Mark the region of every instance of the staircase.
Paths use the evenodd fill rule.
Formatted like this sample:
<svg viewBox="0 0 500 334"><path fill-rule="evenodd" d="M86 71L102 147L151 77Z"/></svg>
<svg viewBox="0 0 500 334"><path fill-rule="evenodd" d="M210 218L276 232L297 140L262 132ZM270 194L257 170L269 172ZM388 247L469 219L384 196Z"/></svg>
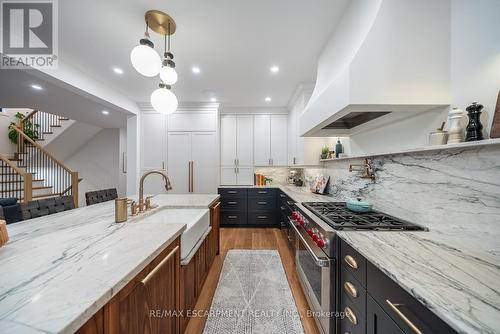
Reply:
<svg viewBox="0 0 500 334"><path fill-rule="evenodd" d="M16 151L13 156L0 155L0 197L17 197L21 202L66 195L74 195L75 207L78 206L78 184L81 180L76 172L71 170L44 148L41 144L48 136L52 134L55 128L61 127L64 122L69 121L69 119L55 115L34 110L17 124L9 127L17 132L18 137Z"/></svg>

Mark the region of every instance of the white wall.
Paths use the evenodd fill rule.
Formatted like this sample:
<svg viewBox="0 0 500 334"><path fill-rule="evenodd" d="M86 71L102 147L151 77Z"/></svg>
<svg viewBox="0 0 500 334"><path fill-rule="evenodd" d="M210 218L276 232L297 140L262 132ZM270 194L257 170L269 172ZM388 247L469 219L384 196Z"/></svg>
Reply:
<svg viewBox="0 0 500 334"><path fill-rule="evenodd" d="M85 206L85 192L109 188L115 188L119 189L120 185L120 129L103 129L84 145L74 154L63 162L73 170L79 172L79 176L84 179L79 186L79 206Z"/></svg>
<svg viewBox="0 0 500 334"><path fill-rule="evenodd" d="M500 0L452 0L451 35L451 44L452 56L451 60L452 100L454 106L463 109L472 102L477 101L484 105L483 123L485 127L485 133L488 134L492 121L500 85Z"/></svg>
<svg viewBox="0 0 500 334"><path fill-rule="evenodd" d="M0 154L7 154L5 155L10 156L15 152L16 148L15 144L12 143L8 137L8 128L11 122L16 122L15 115L18 111L26 115L33 110L29 109L21 109L5 108L0 114Z"/></svg>

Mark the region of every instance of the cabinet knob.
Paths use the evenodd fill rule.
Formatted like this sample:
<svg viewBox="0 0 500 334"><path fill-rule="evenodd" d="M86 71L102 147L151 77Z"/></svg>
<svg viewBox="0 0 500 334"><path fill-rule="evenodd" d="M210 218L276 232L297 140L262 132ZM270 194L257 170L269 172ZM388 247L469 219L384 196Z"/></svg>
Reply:
<svg viewBox="0 0 500 334"><path fill-rule="evenodd" d="M346 255L344 258L344 260L350 267L354 269L358 269L358 265L355 259L350 255Z"/></svg>
<svg viewBox="0 0 500 334"><path fill-rule="evenodd" d="M345 307L344 311L346 316L351 323L355 325L357 325L358 321L356 316L352 309L349 307Z"/></svg>
<svg viewBox="0 0 500 334"><path fill-rule="evenodd" d="M351 282L347 281L346 281L343 286L344 286L344 290L350 295L355 298L359 297L358 296L358 293L356 288L355 287Z"/></svg>

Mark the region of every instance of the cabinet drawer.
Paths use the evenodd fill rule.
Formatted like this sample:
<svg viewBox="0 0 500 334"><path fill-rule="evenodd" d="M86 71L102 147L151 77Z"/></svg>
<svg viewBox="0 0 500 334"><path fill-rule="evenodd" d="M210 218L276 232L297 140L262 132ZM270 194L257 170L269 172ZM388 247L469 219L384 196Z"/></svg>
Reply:
<svg viewBox="0 0 500 334"><path fill-rule="evenodd" d="M275 197L276 193L276 189L274 188L249 188L248 191L248 196L251 197Z"/></svg>
<svg viewBox="0 0 500 334"><path fill-rule="evenodd" d="M249 197L248 200L248 211L251 212L273 212L276 208L276 203L275 199L271 197L259 198L255 198Z"/></svg>
<svg viewBox="0 0 500 334"><path fill-rule="evenodd" d="M341 262L354 276L362 285L362 286L366 286L366 259L349 245L344 241L342 239L341 246Z"/></svg>
<svg viewBox="0 0 500 334"><path fill-rule="evenodd" d="M276 217L274 213L269 213L249 212L248 215L248 224L251 225L264 225L266 226L277 225L277 222Z"/></svg>
<svg viewBox="0 0 500 334"><path fill-rule="evenodd" d="M239 197L246 198L247 194L247 189L245 188L219 188L218 191L222 198L231 197Z"/></svg>
<svg viewBox="0 0 500 334"><path fill-rule="evenodd" d="M242 213L247 211L247 200L244 198L237 198L239 197L231 198L226 198L226 197L222 199L221 204L221 210L226 211L241 211Z"/></svg>
<svg viewBox="0 0 500 334"><path fill-rule="evenodd" d="M352 274L343 266L341 266L341 271L340 286L341 294L342 298L348 298L361 313L364 314L366 313L366 290Z"/></svg>
<svg viewBox="0 0 500 334"><path fill-rule="evenodd" d="M380 307L368 294L367 299L367 308L366 321L367 333L372 334L405 334L397 325Z"/></svg>
<svg viewBox="0 0 500 334"><path fill-rule="evenodd" d="M355 307L355 306L351 301L346 295L345 293L341 293L340 312L344 312L344 317L340 319L340 333L363 334L365 333L366 325L366 321L365 314Z"/></svg>
<svg viewBox="0 0 500 334"><path fill-rule="evenodd" d="M368 262L367 269L367 288L368 292L389 317L406 333L411 333L418 332L414 329L419 329L422 333L438 333L443 334L456 333L454 330L427 308L372 264Z"/></svg>
<svg viewBox="0 0 500 334"><path fill-rule="evenodd" d="M246 225L247 223L247 215L245 211L245 213L237 212L221 212L221 224L222 226L231 225Z"/></svg>

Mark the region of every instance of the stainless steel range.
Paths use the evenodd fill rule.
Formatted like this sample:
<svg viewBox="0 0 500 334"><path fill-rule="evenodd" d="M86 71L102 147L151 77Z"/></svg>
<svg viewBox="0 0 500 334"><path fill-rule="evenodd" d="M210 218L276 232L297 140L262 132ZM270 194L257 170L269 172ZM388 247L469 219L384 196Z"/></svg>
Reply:
<svg viewBox="0 0 500 334"><path fill-rule="evenodd" d="M299 204L295 203L295 209L289 218L290 227L296 232L296 263L299 278L321 333L328 334L336 333L336 318L335 313L338 309L335 301L338 287L336 255L338 251L338 241L336 237L336 230L348 231L361 230L414 231L425 230L423 227L374 210L369 213L354 213L347 209L344 202L306 202Z"/></svg>

